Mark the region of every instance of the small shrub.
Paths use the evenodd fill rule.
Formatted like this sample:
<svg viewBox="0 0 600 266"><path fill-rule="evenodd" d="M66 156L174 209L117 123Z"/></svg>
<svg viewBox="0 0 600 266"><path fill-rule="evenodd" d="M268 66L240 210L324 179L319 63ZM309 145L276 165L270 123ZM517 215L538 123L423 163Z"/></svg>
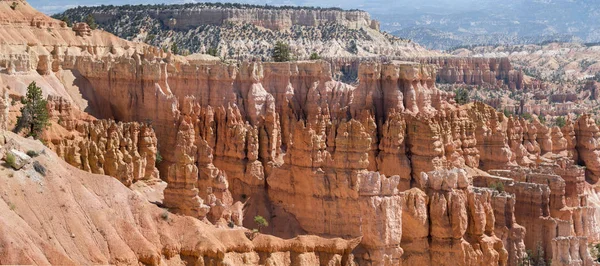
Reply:
<svg viewBox="0 0 600 266"><path fill-rule="evenodd" d="M42 164L37 161L36 160L33 164L34 170L43 176L46 176L46 169Z"/></svg>
<svg viewBox="0 0 600 266"><path fill-rule="evenodd" d="M527 113L524 113L520 116L523 118L529 121L532 121L533 118L531 114Z"/></svg>
<svg viewBox="0 0 600 266"><path fill-rule="evenodd" d="M565 126L566 125L566 121L564 117L562 116L558 116L560 117L557 117L555 122L557 126L561 128Z"/></svg>
<svg viewBox="0 0 600 266"><path fill-rule="evenodd" d="M308 59L313 60L317 60L321 59L321 56L315 52L313 52L310 56L310 58Z"/></svg>
<svg viewBox="0 0 600 266"><path fill-rule="evenodd" d="M172 54L174 54L178 55L180 52L180 51L177 44L175 43L172 44L170 49Z"/></svg>
<svg viewBox="0 0 600 266"><path fill-rule="evenodd" d="M588 247L590 254L594 260L594 261L599 262L600 262L600 244L595 244L597 245L590 244Z"/></svg>
<svg viewBox="0 0 600 266"><path fill-rule="evenodd" d="M166 210L165 209L161 215L161 218L166 221L169 219L169 212Z"/></svg>
<svg viewBox="0 0 600 266"><path fill-rule="evenodd" d="M26 153L27 155L33 158L33 157L37 157L38 155L38 153L37 152L32 150L28 150Z"/></svg>
<svg viewBox="0 0 600 266"><path fill-rule="evenodd" d="M12 10L16 10L16 9L18 5L18 3L16 2L12 2L11 6L10 6Z"/></svg>
<svg viewBox="0 0 600 266"><path fill-rule="evenodd" d="M213 47L212 47L207 50L207 54L211 55L212 56L217 57L218 53L218 52L217 48Z"/></svg>
<svg viewBox="0 0 600 266"><path fill-rule="evenodd" d="M505 191L504 188L504 184L501 182L494 182L489 185L489 188L497 191L501 193Z"/></svg>
<svg viewBox="0 0 600 266"><path fill-rule="evenodd" d="M158 149L156 154L155 161L155 165L157 168L159 164L163 161L163 157L161 155L159 150Z"/></svg>
<svg viewBox="0 0 600 266"><path fill-rule="evenodd" d="M228 223L228 227L230 228L234 228L235 226L234 222L233 221L229 221Z"/></svg>
<svg viewBox="0 0 600 266"><path fill-rule="evenodd" d="M543 114L539 116L538 117L538 118L541 124L546 124L546 119L544 115Z"/></svg>
<svg viewBox="0 0 600 266"><path fill-rule="evenodd" d="M255 221L259 228L258 231L259 231L263 228L261 227L265 227L269 225L268 221L263 217L259 215L258 215L254 217L254 221Z"/></svg>
<svg viewBox="0 0 600 266"><path fill-rule="evenodd" d="M14 169L16 169L16 160L15 156L11 153L7 153L4 159L7 165L13 168Z"/></svg>
<svg viewBox="0 0 600 266"><path fill-rule="evenodd" d="M463 105L469 102L470 101L469 97L468 92L466 89L462 88L455 90L455 102L460 105Z"/></svg>
<svg viewBox="0 0 600 266"><path fill-rule="evenodd" d="M10 204L9 202L9 207L11 211L14 211L16 208L15 204L11 202Z"/></svg>

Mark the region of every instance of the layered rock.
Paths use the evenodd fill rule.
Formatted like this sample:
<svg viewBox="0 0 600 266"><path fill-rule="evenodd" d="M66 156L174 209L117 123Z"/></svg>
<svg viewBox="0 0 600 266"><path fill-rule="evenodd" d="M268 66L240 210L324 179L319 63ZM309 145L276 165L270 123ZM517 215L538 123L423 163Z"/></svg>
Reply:
<svg viewBox="0 0 600 266"><path fill-rule="evenodd" d="M523 81L523 73L513 69L508 58L472 58L448 57L446 58L434 58L420 60L423 62L433 64L439 66L437 81L441 83L479 85L490 85L494 87L504 87L511 90L520 89L525 89L525 85Z"/></svg>
<svg viewBox="0 0 600 266"><path fill-rule="evenodd" d="M252 232L243 228L218 228L190 217L175 215L152 204L111 177L83 172L66 163L39 142L22 138L6 131L7 142L0 145L10 149L45 151L34 159L48 171L42 176L34 170L31 163L18 172L0 165L1 192L0 209L3 214L0 220L0 242L4 248L0 253L0 264L45 264L68 265L95 264L137 264L160 265L183 264L210 265L356 265L351 251L358 245L360 239L345 240L338 238L328 239L312 236L301 236L287 240Z"/></svg>
<svg viewBox="0 0 600 266"><path fill-rule="evenodd" d="M283 7L281 8L273 7L270 9L264 9L263 6L250 6L239 5L240 8L206 4L200 4L189 6L161 6L147 7L145 11L152 17L159 20L170 29L177 30L184 30L207 24L212 25L222 25L228 23L248 23L252 24L273 30L288 30L294 25L313 27L330 23L334 23L346 26L351 29L370 28L378 29L378 22L371 19L369 13L362 11L350 11L331 9L307 9L296 10ZM112 12L108 10L94 13L97 23L107 23L119 16L129 16L133 15L134 11L116 12Z"/></svg>
<svg viewBox="0 0 600 266"><path fill-rule="evenodd" d="M393 55L401 57L427 55L439 55L438 52L427 50L413 42L395 37L388 33L380 31L379 22L373 20L367 12L356 10L348 10L321 8L231 4L221 4L199 3L179 5L163 5L80 7L67 10L63 13L54 15L58 18L67 18L72 21L85 21L88 15L93 16L100 27L125 39L148 43L157 46L169 45L184 54L189 52L207 54L226 59L242 59L257 58L263 60L270 60L274 45L279 41L289 44L294 57L308 60L313 52L323 57L341 57L386 56Z"/></svg>
<svg viewBox="0 0 600 266"><path fill-rule="evenodd" d="M427 64L395 61L358 64L358 84L354 86L334 80L331 65L325 61L272 63L242 62L236 65L177 56L141 45L113 43L107 35L79 26L59 31L81 45L68 47L62 40L51 47L34 38L30 47L18 42L8 48L14 49L2 80L12 84L22 82L20 75L7 74L18 70L42 79L43 93L63 96L64 100L52 97L49 106L54 124L47 133L59 155L82 169L114 175L125 184L156 176L153 159L157 148L161 151L160 177L168 182L164 203L172 212L197 218L187 221L195 226L199 219L223 227L257 227L252 218L261 214L271 225L260 229L279 236L292 237L302 234L343 237L354 240L310 245L312 237L287 242L264 236L255 237L252 245L231 229L222 229L218 238L243 244L207 254L174 241L173 246L184 248L186 259L241 264L244 255L248 264L353 264L392 265L401 264L516 265L524 256L524 249L542 250L547 258L586 263L590 260L584 251L586 242L596 240L595 208L588 206L586 193L592 191L584 179L594 181L594 145L597 130L587 116L561 129L549 128L536 121L508 117L479 102L457 107L452 101L453 95L436 89L436 67ZM485 82L504 70L490 61L488 66L465 66L469 82ZM503 183L508 194L471 186L470 175L480 175L477 187ZM568 160L576 156L589 167L586 174ZM77 115L78 107L101 119L116 119L119 123ZM164 254L142 250L152 256L154 262ZM39 27L47 27L52 20L40 20ZM504 178L489 176L479 169L487 170ZM162 244L148 249L165 251ZM134 262L135 252L124 260ZM94 38L101 38L96 46L90 44ZM177 235L176 239L195 242ZM202 229L189 234L201 235ZM265 244L253 243L264 238Z"/></svg>
<svg viewBox="0 0 600 266"><path fill-rule="evenodd" d="M0 130L3 130L8 129L9 123L9 111L11 104L10 99L8 96L8 91L5 89L1 89L0 92Z"/></svg>
<svg viewBox="0 0 600 266"><path fill-rule="evenodd" d="M541 256L547 261L551 259L561 265L566 265L575 263L581 265L593 265L587 250L588 242L597 241L599 234L595 213L597 209L588 204L584 169L574 165L567 160L561 159L555 164L546 164L537 169L521 168L516 168L509 171L491 171L505 178L482 176L476 178L475 185L486 187L500 187L510 193L514 193L516 197L516 207L515 211L516 221L527 229L524 240L527 249L534 251L537 261ZM573 253L574 249L579 251Z"/></svg>
<svg viewBox="0 0 600 266"><path fill-rule="evenodd" d="M584 115L577 120L575 128L577 142L576 147L579 160L582 161L584 166L586 166L586 176L591 182L596 183L600 178L600 144L598 139L600 130L591 116L587 115Z"/></svg>
<svg viewBox="0 0 600 266"><path fill-rule="evenodd" d="M115 177L127 186L137 181L154 179L158 179L158 170L154 167L157 155L157 140L151 125L136 122L122 123L109 120L96 120L77 110L63 98L50 96L48 100L48 108L53 125L46 131L42 137L57 154L68 163L83 170L97 174L104 174Z"/></svg>
<svg viewBox="0 0 600 266"><path fill-rule="evenodd" d="M495 219L492 193L488 191L473 190L470 186L471 181L464 170L455 169L450 171L436 171L421 174L419 185L427 193L415 188L405 192L405 203L403 213L403 226L402 247L406 250L406 254L403 258L403 264L410 265L507 265L509 255L501 239L495 237ZM522 247L518 247L514 255L522 256L523 251Z"/></svg>

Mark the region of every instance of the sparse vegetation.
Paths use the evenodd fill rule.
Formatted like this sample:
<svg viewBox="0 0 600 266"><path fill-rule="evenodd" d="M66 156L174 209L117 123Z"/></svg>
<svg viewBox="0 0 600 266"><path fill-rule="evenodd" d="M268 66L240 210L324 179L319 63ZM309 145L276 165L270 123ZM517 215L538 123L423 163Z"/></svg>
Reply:
<svg viewBox="0 0 600 266"><path fill-rule="evenodd" d="M258 231L259 231L264 227L265 227L269 225L268 221L263 217L259 215L258 215L254 217L254 220L256 224L257 224L259 228Z"/></svg>
<svg viewBox="0 0 600 266"><path fill-rule="evenodd" d="M309 58L311 60L317 60L321 59L321 56L315 52L311 53L311 54Z"/></svg>
<svg viewBox="0 0 600 266"><path fill-rule="evenodd" d="M566 125L566 121L564 117L562 116L560 116L556 118L555 124L559 127L561 128L565 126Z"/></svg>
<svg viewBox="0 0 600 266"><path fill-rule="evenodd" d="M538 116L538 120L539 120L541 124L546 124L546 119L544 115L543 114Z"/></svg>
<svg viewBox="0 0 600 266"><path fill-rule="evenodd" d="M355 40L351 40L348 44L348 49L347 47L348 52L352 53L353 54L358 54L358 47Z"/></svg>
<svg viewBox="0 0 600 266"><path fill-rule="evenodd" d="M35 82L32 82L28 87L26 96L23 100L24 105L21 109L21 116L18 117L16 131L19 132L26 127L28 130L27 136L31 136L37 139L38 137L47 126L49 118L48 112L46 108L47 102L43 97L41 88L37 86Z"/></svg>
<svg viewBox="0 0 600 266"><path fill-rule="evenodd" d="M42 164L37 161L36 160L33 164L34 170L43 176L46 176L46 169Z"/></svg>
<svg viewBox="0 0 600 266"><path fill-rule="evenodd" d="M207 50L207 54L209 54L209 55L217 57L218 55L218 49L214 47L212 47Z"/></svg>
<svg viewBox="0 0 600 266"><path fill-rule="evenodd" d="M174 54L178 55L180 52L178 45L175 43L173 43L170 48L171 53Z"/></svg>
<svg viewBox="0 0 600 266"><path fill-rule="evenodd" d="M505 191L503 182L498 181L500 182L494 182L489 185L489 188L497 191L501 193Z"/></svg>
<svg viewBox="0 0 600 266"><path fill-rule="evenodd" d="M94 17L90 14L88 14L85 20L85 21L92 30L97 29L98 26L96 22Z"/></svg>
<svg viewBox="0 0 600 266"><path fill-rule="evenodd" d="M12 2L11 6L10 6L12 10L16 10L17 6L18 8L18 3L16 2Z"/></svg>
<svg viewBox="0 0 600 266"><path fill-rule="evenodd" d="M155 165L157 168L159 164L163 161L163 157L161 155L159 150L158 149L155 157Z"/></svg>
<svg viewBox="0 0 600 266"><path fill-rule="evenodd" d="M522 112L521 117L529 121L532 121L533 119L532 115L528 113L523 113Z"/></svg>
<svg viewBox="0 0 600 266"><path fill-rule="evenodd" d="M63 16L59 19L62 21L66 23L68 27L72 27L73 25L73 24L69 17L67 16Z"/></svg>
<svg viewBox="0 0 600 266"><path fill-rule="evenodd" d="M7 153L5 156L4 160L8 166L14 169L16 169L16 160L15 156L11 153Z"/></svg>
<svg viewBox="0 0 600 266"><path fill-rule="evenodd" d="M469 102L470 101L468 92L467 90L463 88L460 88L455 91L455 102L460 105L463 105Z"/></svg>
<svg viewBox="0 0 600 266"><path fill-rule="evenodd" d="M279 41L278 41L273 49L272 59L276 62L285 62L290 61L290 49L289 45L283 42Z"/></svg>
<svg viewBox="0 0 600 266"><path fill-rule="evenodd" d="M37 152L32 150L28 150L26 153L27 155L33 158L38 156L38 153Z"/></svg>
<svg viewBox="0 0 600 266"><path fill-rule="evenodd" d="M168 221L169 217L169 213L168 210L164 210L161 214L162 215L160 215L163 220Z"/></svg>
<svg viewBox="0 0 600 266"><path fill-rule="evenodd" d="M600 244L590 244L588 247L588 249L592 258L597 262L600 262Z"/></svg>

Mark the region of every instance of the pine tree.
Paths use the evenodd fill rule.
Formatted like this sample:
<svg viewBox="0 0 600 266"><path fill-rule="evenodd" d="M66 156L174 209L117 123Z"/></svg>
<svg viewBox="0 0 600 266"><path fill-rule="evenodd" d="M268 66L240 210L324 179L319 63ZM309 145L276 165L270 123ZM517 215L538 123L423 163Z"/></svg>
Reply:
<svg viewBox="0 0 600 266"><path fill-rule="evenodd" d="M311 54L309 59L312 60L317 60L321 59L321 56L315 52L311 53Z"/></svg>
<svg viewBox="0 0 600 266"><path fill-rule="evenodd" d="M273 60L276 62L285 62L290 60L290 46L280 41L278 41L275 45L274 49L273 50Z"/></svg>
<svg viewBox="0 0 600 266"><path fill-rule="evenodd" d="M175 43L173 43L171 47L171 53L174 54L179 54L179 49L177 44Z"/></svg>
<svg viewBox="0 0 600 266"><path fill-rule="evenodd" d="M96 29L98 26L94 18L91 14L88 14L86 18L86 21L85 21L92 30Z"/></svg>
<svg viewBox="0 0 600 266"><path fill-rule="evenodd" d="M26 98L22 101L24 105L20 110L22 115L18 117L16 131L18 132L25 128L29 129L28 135L37 138L41 132L45 129L48 124L49 116L46 106L48 102L43 97L41 88L37 86L35 82L32 82L28 87Z"/></svg>

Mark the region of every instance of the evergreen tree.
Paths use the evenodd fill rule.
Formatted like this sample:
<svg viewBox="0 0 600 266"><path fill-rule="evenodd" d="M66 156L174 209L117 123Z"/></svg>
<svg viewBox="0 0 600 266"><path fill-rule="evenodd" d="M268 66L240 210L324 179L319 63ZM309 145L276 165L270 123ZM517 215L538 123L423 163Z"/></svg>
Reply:
<svg viewBox="0 0 600 266"><path fill-rule="evenodd" d="M179 54L179 49L177 44L175 43L173 43L171 47L171 50L172 54Z"/></svg>
<svg viewBox="0 0 600 266"><path fill-rule="evenodd" d="M91 14L88 14L85 21L92 30L97 29L98 26L94 18Z"/></svg>
<svg viewBox="0 0 600 266"><path fill-rule="evenodd" d="M317 60L321 59L320 55L315 52L313 52L310 56L310 58L308 59L313 60Z"/></svg>
<svg viewBox="0 0 600 266"><path fill-rule="evenodd" d="M72 23L68 16L64 15L61 17L61 21L65 22L66 23L68 27L72 27Z"/></svg>
<svg viewBox="0 0 600 266"><path fill-rule="evenodd" d="M24 105L20 110L22 115L18 117L16 131L18 132L25 128L29 129L28 135L37 138L41 132L45 129L48 124L49 116L46 106L48 102L43 97L41 88L37 86L35 82L32 82L28 87L26 98L22 101Z"/></svg>
<svg viewBox="0 0 600 266"><path fill-rule="evenodd" d="M462 88L455 90L455 102L460 105L463 105L469 102L470 102L469 95L467 90L463 88Z"/></svg>
<svg viewBox="0 0 600 266"><path fill-rule="evenodd" d="M218 48L212 47L207 50L207 54L212 55L210 56L215 56L215 58L218 54L218 50L216 49Z"/></svg>
<svg viewBox="0 0 600 266"><path fill-rule="evenodd" d="M557 117L555 122L557 126L561 128L565 126L566 125L566 121L564 117L562 116L558 116L560 117Z"/></svg>
<svg viewBox="0 0 600 266"><path fill-rule="evenodd" d="M275 45L272 56L274 61L277 62L283 62L290 61L290 46L280 41L278 41Z"/></svg>

